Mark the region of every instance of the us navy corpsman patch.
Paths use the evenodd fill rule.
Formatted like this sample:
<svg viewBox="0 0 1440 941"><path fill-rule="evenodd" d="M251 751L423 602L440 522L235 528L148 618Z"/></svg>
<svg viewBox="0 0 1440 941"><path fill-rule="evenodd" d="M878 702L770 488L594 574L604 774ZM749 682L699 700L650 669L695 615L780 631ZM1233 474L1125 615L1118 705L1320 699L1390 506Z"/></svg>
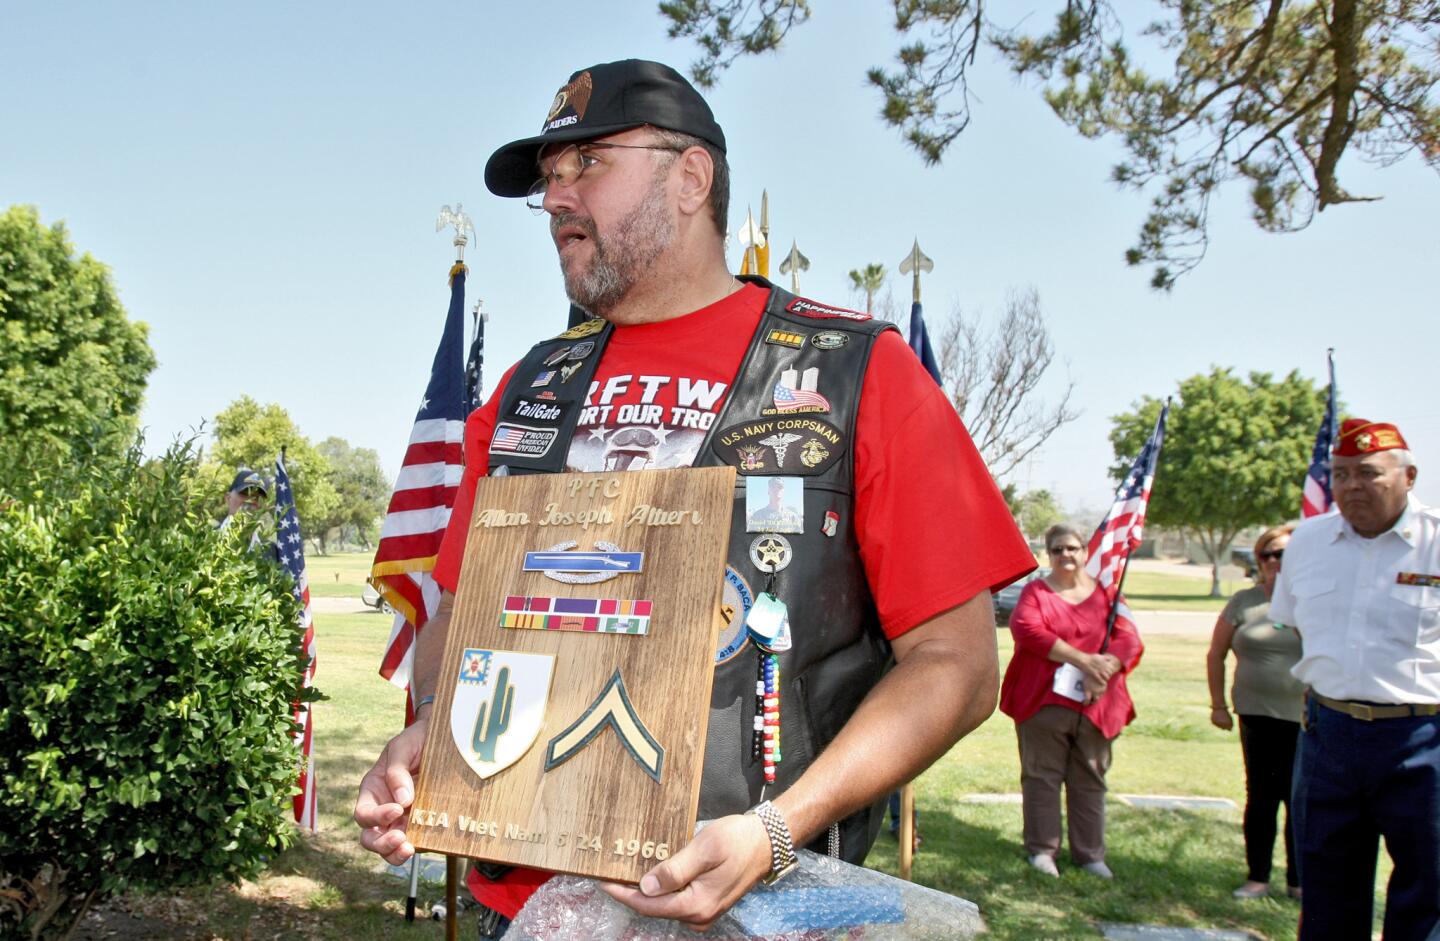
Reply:
<svg viewBox="0 0 1440 941"><path fill-rule="evenodd" d="M846 443L840 430L833 424L817 417L800 415L767 417L730 426L717 432L712 441L712 448L724 463L736 467L741 475L757 474L803 476L814 476L822 473L834 464L845 451Z"/></svg>

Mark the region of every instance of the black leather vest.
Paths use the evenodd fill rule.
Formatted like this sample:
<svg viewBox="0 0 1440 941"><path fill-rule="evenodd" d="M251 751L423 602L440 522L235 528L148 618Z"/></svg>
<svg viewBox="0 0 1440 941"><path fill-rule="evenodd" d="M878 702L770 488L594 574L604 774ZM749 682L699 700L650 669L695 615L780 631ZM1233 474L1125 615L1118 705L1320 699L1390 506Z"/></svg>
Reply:
<svg viewBox="0 0 1440 941"><path fill-rule="evenodd" d="M760 279L749 279L772 290L766 309L724 403L695 460L695 466L732 465L739 470L728 557L732 586L737 574L751 597L766 589L770 578L752 562L751 546L761 534L746 532L745 476L801 476L804 486L804 533L785 535L793 549L789 565L775 575L772 590L787 605L794 645L781 655L781 755L775 784L764 789L762 762L751 758L751 729L756 707L756 647L748 641L716 665L700 799L702 820L741 812L786 790L831 742L893 661L866 580L853 527L855 430L863 378L874 340L893 325L799 298ZM591 321L535 346L515 370L500 403L495 432L504 431L504 452L490 451L491 472L504 465L510 473L562 472L583 401L612 328ZM863 861L883 821L883 801L840 822L841 857L856 863ZM781 412L775 399L777 382L788 375L797 387L811 368L817 381L810 386L829 402L825 412ZM580 360L556 360L557 353L587 343L595 344ZM542 400L531 383L549 371L557 372L539 392L551 394ZM810 848L826 852L823 835Z"/></svg>

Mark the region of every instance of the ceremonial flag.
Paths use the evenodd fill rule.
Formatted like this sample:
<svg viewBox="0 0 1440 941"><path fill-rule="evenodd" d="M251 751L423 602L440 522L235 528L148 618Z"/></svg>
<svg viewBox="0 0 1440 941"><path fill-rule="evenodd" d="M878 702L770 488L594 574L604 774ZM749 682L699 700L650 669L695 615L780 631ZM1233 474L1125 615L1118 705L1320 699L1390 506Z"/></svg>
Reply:
<svg viewBox="0 0 1440 941"><path fill-rule="evenodd" d="M464 298L465 266L457 262L450 274L451 298L443 332L433 363L430 380L416 417L383 525L369 580L398 613L378 672L393 684L409 690L415 637L438 607L441 591L432 574L463 471L461 450L466 413L464 347ZM413 716L413 705L407 696L407 724Z"/></svg>
<svg viewBox="0 0 1440 941"><path fill-rule="evenodd" d="M1336 389L1332 349L1327 355L1329 362L1329 383L1326 409L1317 432L1310 465L1303 487L1302 502L1302 517L1307 518L1329 512L1333 503L1331 484L1331 453L1337 433Z"/></svg>
<svg viewBox="0 0 1440 941"><path fill-rule="evenodd" d="M464 417L480 407L481 402L484 346L484 324L487 318L480 309L478 300L474 316L473 333L465 368Z"/></svg>
<svg viewBox="0 0 1440 941"><path fill-rule="evenodd" d="M1142 543L1145 517L1164 436L1169 406L1168 401L1162 409L1154 429L1116 493L1111 509L1090 540L1086 571L1100 583L1111 604L1110 622L1107 626L1106 645L1112 629L1117 625L1124 629L1137 630L1130 612L1119 596L1129 554Z"/></svg>
<svg viewBox="0 0 1440 941"><path fill-rule="evenodd" d="M302 689L311 689L316 666L316 643L303 547L303 541L290 480L285 466L283 453L276 461L275 508L277 526L274 547L276 558L290 574L294 582L293 591L301 606L300 622L303 630L302 646L308 661L302 681ZM301 768L298 783L300 791L293 799L293 810L296 823L315 832L317 828L317 792L314 773L313 740L313 713L309 704L297 698L292 710L297 729L292 733L300 752Z"/></svg>
<svg viewBox="0 0 1440 941"><path fill-rule="evenodd" d="M928 372L937 383L943 385L932 345L923 319L921 302L917 300L912 303L909 327L910 332L909 344Z"/></svg>

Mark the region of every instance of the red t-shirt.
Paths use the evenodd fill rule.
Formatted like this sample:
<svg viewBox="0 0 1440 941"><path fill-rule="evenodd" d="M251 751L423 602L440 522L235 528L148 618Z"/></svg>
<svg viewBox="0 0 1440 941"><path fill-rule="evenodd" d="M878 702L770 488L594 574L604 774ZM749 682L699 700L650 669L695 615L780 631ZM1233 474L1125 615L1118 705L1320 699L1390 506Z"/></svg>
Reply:
<svg viewBox="0 0 1440 941"><path fill-rule="evenodd" d="M987 590L1000 588L1034 568L1034 561L999 492L950 401L897 333L889 330L876 340L862 387L855 437L855 525L863 564L885 634L893 638ZM750 283L725 299L688 315L656 323L614 328L582 407L567 459L568 470L583 471L689 466L719 412L763 313L768 291ZM469 458L434 574L440 586L454 592L472 511L476 481L486 473L489 442L505 383L511 379L512 367L486 405L471 415L466 426L465 453ZM517 870L497 884L471 878L471 887L482 903L513 917L537 883Z"/></svg>
<svg viewBox="0 0 1440 941"><path fill-rule="evenodd" d="M1031 719L1043 706L1056 705L1081 712L1107 738L1115 738L1136 715L1124 676L1138 664L1144 648L1137 633L1118 620L1107 651L1117 657L1123 665L1123 672L1111 681L1102 697L1088 706L1053 692L1053 677L1060 664L1047 658L1058 638L1085 653L1097 653L1102 643L1110 606L1105 593L1099 586L1079 605L1067 602L1040 578L1025 586L1009 621L1016 646L1003 679L999 709L1018 723Z"/></svg>

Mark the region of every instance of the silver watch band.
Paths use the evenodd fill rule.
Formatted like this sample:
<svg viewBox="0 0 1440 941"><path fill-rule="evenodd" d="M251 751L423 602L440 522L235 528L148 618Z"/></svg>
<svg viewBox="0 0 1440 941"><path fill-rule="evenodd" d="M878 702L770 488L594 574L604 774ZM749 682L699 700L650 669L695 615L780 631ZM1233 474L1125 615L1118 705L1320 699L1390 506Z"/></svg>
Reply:
<svg viewBox="0 0 1440 941"><path fill-rule="evenodd" d="M770 874L763 880L766 885L772 884L790 873L798 864L792 836L783 815L767 800L760 803L749 812L759 818L767 833L771 848L772 865Z"/></svg>

